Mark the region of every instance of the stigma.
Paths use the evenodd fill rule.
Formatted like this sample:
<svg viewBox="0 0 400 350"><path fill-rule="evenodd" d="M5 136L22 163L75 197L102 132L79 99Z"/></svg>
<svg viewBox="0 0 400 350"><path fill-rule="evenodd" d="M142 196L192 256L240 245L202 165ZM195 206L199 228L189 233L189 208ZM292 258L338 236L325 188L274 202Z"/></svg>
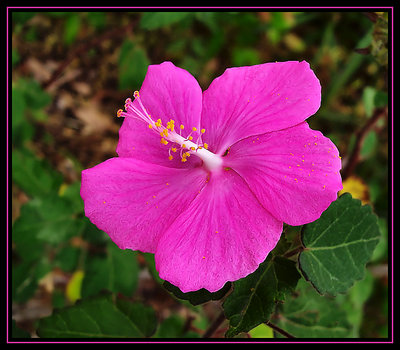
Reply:
<svg viewBox="0 0 400 350"><path fill-rule="evenodd" d="M209 150L209 145L201 139L206 130L195 126L186 129L184 125L175 125L175 121L171 119L164 124L160 118L154 119L148 112L143 104L138 91L135 91L133 95L137 104L134 104L131 98L127 98L125 102L125 111L120 108L117 112L117 117L128 117L142 121L148 125L149 131L157 133L160 137L160 143L168 147L168 159L171 160L179 156L182 162L187 162L190 156L195 155L201 159L205 168L210 171L215 171L222 168L222 158Z"/></svg>

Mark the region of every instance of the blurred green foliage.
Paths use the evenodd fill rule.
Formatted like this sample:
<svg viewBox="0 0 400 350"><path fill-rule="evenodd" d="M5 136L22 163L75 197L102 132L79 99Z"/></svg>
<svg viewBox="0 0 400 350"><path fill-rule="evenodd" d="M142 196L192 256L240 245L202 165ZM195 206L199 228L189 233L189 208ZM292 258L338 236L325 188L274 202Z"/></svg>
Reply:
<svg viewBox="0 0 400 350"><path fill-rule="evenodd" d="M321 109L309 121L312 128L321 130L337 144L345 165L356 148L358 131L388 105L388 16L385 12L366 15L359 12L46 12L12 11L12 43L10 59L12 70L10 132L12 158L12 220L11 283L13 310L12 336L24 338L28 333L43 336L59 334L75 309L61 309L51 318L41 319L55 309L75 304L66 294L68 284L78 272L83 272L82 284L76 282L74 293L83 297L77 303L79 310L89 318L96 311L94 299L109 313L97 319L99 326L117 336L198 337L212 321L203 305L193 306L188 302L175 299L174 293L166 294L157 275L152 255L120 250L84 216L80 191L80 171L114 156L120 122L112 117L132 91L139 89L149 65L169 60L193 74L204 89L228 67L250 65L273 61L307 60L320 80L322 87ZM306 333L305 337L317 336L388 337L388 272L381 274L390 262L388 251L389 190L388 171L389 146L388 117L383 117L376 121L362 140L361 150L353 174L359 176L368 186L369 201L378 217L383 235L364 279L356 283L347 294L338 296L333 300L319 295L307 285L300 283L292 299L277 307L276 314L286 316L278 319L277 324L288 331L298 332L306 324L312 330L318 317L325 328ZM112 329L112 320L129 319L124 329ZM33 301L42 305L44 311L27 316ZM86 323L81 326L70 324L75 331L97 329L95 324ZM249 335L271 337L271 330L258 328ZM312 310L307 314L298 314L299 304ZM139 321L133 318L139 308L145 317ZM151 283L141 277L145 274L155 277ZM337 316L337 323L331 323L330 312ZM108 336L94 332L93 336ZM293 238L288 230L286 238ZM150 283L150 291L144 283Z"/></svg>

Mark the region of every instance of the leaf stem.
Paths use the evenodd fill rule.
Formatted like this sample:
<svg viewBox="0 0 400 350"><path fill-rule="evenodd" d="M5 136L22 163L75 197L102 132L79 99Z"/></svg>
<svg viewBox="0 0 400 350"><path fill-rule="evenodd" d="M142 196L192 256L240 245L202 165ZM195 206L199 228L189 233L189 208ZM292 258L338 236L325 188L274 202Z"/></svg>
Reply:
<svg viewBox="0 0 400 350"><path fill-rule="evenodd" d="M277 326L273 324L269 321L268 321L264 323L275 331L288 338L294 338L296 337L292 335L286 331Z"/></svg>
<svg viewBox="0 0 400 350"><path fill-rule="evenodd" d="M306 249L302 246L300 246L290 251L286 252L283 256L283 257L287 258L297 254L297 253L301 252Z"/></svg>

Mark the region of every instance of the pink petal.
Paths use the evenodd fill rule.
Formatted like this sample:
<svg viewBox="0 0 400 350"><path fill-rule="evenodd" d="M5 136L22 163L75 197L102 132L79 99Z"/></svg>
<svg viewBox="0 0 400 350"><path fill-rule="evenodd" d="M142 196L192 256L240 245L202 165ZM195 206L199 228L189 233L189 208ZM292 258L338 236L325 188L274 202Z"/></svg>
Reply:
<svg viewBox="0 0 400 350"><path fill-rule="evenodd" d="M202 127L206 129L204 139L212 151L222 155L230 145L246 137L286 128L298 124L313 114L319 109L321 97L321 85L307 62L288 61L284 62L269 63L245 67L229 68L219 77L214 80L203 95Z"/></svg>
<svg viewBox="0 0 400 350"><path fill-rule="evenodd" d="M206 172L200 168L190 170L169 168L129 158L113 158L82 172L81 195L84 201L85 211L86 216L100 229L106 232L117 245L122 249L140 250L146 252L154 252L159 236L193 200L204 185L207 177Z"/></svg>
<svg viewBox="0 0 400 350"><path fill-rule="evenodd" d="M253 195L244 181L233 171L222 170L218 173L212 173L210 180L199 195L162 235L157 247L155 257L156 267L159 272L160 277L179 287L183 293L204 288L212 292L219 290L228 281L233 281L246 276L255 270L275 246L279 239L282 231L282 223L274 218L260 204Z"/></svg>
<svg viewBox="0 0 400 350"><path fill-rule="evenodd" d="M338 151L334 144L320 132L311 130L306 121L296 126L287 129L258 136L252 136L233 145L224 159L224 165L233 168L248 184L252 191L265 208L275 217L290 225L301 225L318 219L323 211L337 198L337 192L342 189L341 177L339 171L341 167L341 162Z"/></svg>
<svg viewBox="0 0 400 350"><path fill-rule="evenodd" d="M200 128L200 123L202 103L202 91L197 81L190 73L183 69L176 67L170 62L165 62L158 65L150 65L140 91L140 97L144 106L154 121L160 118L164 126L172 118L177 129L182 123L185 127L185 132L193 127ZM192 167L201 163L197 157L193 157L185 163L181 162L179 157L175 157L171 162L168 158L168 150L171 145L164 145L160 143L161 136L148 129L148 124L141 121L126 117L119 131L119 142L117 148L117 152L120 157L130 157L169 167ZM139 103L135 100L132 104L140 109Z"/></svg>

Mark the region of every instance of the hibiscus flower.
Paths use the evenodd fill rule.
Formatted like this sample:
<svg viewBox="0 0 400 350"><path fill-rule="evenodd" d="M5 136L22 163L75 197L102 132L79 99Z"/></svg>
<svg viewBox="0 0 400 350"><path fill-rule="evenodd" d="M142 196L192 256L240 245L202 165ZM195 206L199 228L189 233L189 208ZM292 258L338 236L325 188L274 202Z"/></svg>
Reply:
<svg viewBox="0 0 400 350"><path fill-rule="evenodd" d="M307 62L289 61L226 69L204 92L191 74L169 62L150 66L140 91L125 102L125 111L119 109L118 116L125 118L120 129L117 156L82 172L81 195L84 201L86 216L100 229L106 232L121 249L131 249L155 254L155 264L161 278L177 286L184 292L194 291L204 288L212 292L219 290L228 281L235 281L255 271L279 241L284 223L291 225L302 225L316 220L337 196L337 192L342 188L340 172L341 162L336 146L320 132L310 129L305 120L319 109L321 97L321 85Z"/></svg>

